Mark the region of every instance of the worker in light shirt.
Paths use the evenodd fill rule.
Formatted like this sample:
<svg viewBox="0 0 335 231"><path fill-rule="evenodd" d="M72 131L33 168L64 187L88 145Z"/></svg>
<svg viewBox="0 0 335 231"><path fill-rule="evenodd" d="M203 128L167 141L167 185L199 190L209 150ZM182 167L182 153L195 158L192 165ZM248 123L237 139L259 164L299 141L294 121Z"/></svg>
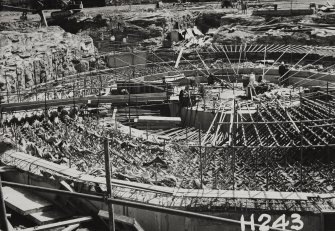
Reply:
<svg viewBox="0 0 335 231"><path fill-rule="evenodd" d="M253 87L258 84L256 82L256 77L254 73L255 72L251 72L249 79L249 86L251 87Z"/></svg>

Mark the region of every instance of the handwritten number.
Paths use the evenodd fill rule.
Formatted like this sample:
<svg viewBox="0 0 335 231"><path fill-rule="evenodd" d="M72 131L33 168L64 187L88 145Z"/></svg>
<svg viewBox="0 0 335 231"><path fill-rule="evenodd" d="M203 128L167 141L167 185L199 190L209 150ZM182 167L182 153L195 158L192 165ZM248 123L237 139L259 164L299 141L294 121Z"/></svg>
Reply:
<svg viewBox="0 0 335 231"><path fill-rule="evenodd" d="M291 228L293 230L300 230L304 227L304 223L301 220L301 216L298 214L295 213L291 215L292 220L293 218Z"/></svg>
<svg viewBox="0 0 335 231"><path fill-rule="evenodd" d="M258 222L262 222L262 221L265 217L265 220L261 225L259 229L261 231L268 231L270 227L268 224L269 224L271 220L271 216L268 214L263 214L258 218Z"/></svg>
<svg viewBox="0 0 335 231"><path fill-rule="evenodd" d="M278 218L275 221L272 225L272 228L277 228L286 229L286 226L290 225L289 224L288 220L286 223L285 214L284 214L282 215Z"/></svg>
<svg viewBox="0 0 335 231"><path fill-rule="evenodd" d="M255 231L255 226L254 217L253 213L250 218L250 221L248 222L244 220L244 216L242 214L241 219L241 231L245 231L245 227L246 225L250 225L251 229L251 231Z"/></svg>
<svg viewBox="0 0 335 231"><path fill-rule="evenodd" d="M267 214L261 214L258 219L259 220L257 221L261 223L258 231L269 231L270 229L271 215ZM301 216L295 213L291 215L292 222L291 220L292 225L290 227L291 230L299 231L303 229L304 225L303 221L301 220ZM274 221L271 227L274 228L286 230L287 225L288 227L290 222L286 220L285 214L283 214ZM250 226L250 231L255 231L255 224L254 215L253 213L250 217L250 221L245 221L244 216L243 214L241 217L241 231L245 231L246 230L246 226Z"/></svg>

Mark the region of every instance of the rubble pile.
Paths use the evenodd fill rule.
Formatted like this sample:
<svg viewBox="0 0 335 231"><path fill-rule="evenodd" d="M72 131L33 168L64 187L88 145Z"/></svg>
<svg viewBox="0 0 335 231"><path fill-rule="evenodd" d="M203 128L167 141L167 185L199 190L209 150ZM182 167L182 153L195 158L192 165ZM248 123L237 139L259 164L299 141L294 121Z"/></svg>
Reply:
<svg viewBox="0 0 335 231"><path fill-rule="evenodd" d="M88 71L88 67L83 68L85 60L79 61L83 58L88 58L94 55L95 49L91 38L74 35L66 32L58 27L43 28L33 32L22 33L13 31L4 31L0 32L0 79L2 86L8 83L8 89L2 89L11 92L15 92L17 88L23 89L31 87L32 85L41 83L53 79L60 78L83 71Z"/></svg>

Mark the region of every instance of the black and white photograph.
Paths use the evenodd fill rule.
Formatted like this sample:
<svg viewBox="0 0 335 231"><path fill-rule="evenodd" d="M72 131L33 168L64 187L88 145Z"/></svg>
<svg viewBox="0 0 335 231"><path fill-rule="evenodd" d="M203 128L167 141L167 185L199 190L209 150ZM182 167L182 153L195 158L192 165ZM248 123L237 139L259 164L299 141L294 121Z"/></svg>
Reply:
<svg viewBox="0 0 335 231"><path fill-rule="evenodd" d="M0 0L0 231L286 231L335 231L335 0L59 0Z"/></svg>

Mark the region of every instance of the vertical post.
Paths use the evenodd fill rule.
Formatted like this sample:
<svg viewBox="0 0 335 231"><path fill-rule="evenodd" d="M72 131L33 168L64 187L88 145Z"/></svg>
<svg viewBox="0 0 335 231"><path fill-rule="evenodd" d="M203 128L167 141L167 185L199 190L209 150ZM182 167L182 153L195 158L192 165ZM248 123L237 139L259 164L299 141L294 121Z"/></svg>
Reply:
<svg viewBox="0 0 335 231"><path fill-rule="evenodd" d="M20 102L20 85L19 87L20 83L19 85L18 69L16 64L16 89L18 102Z"/></svg>
<svg viewBox="0 0 335 231"><path fill-rule="evenodd" d="M266 189L268 192L269 188L268 188L269 186L269 151L267 151L266 154ZM260 147L262 151L263 151L261 145ZM262 152L262 153L263 154L265 152Z"/></svg>
<svg viewBox="0 0 335 231"><path fill-rule="evenodd" d="M44 104L45 108L45 118L47 118L47 85L45 85L45 98L44 103L45 105Z"/></svg>
<svg viewBox="0 0 335 231"><path fill-rule="evenodd" d="M115 116L115 127L116 133L118 128L117 126L117 122L116 113L114 114Z"/></svg>
<svg viewBox="0 0 335 231"><path fill-rule="evenodd" d="M331 115L331 109L330 102L328 101L330 101L328 97L329 97L329 83L327 80L327 95L328 109L328 116L330 119Z"/></svg>
<svg viewBox="0 0 335 231"><path fill-rule="evenodd" d="M222 59L222 64L221 68L222 74L222 80L224 78L223 73L223 64L224 66L223 57Z"/></svg>
<svg viewBox="0 0 335 231"><path fill-rule="evenodd" d="M0 218L1 216L0 225L0 229L5 231L9 231L9 229L7 221L6 209L5 206L3 193L2 188L1 177L1 173L0 175L0 205L1 203L0 208Z"/></svg>
<svg viewBox="0 0 335 231"><path fill-rule="evenodd" d="M105 163L106 181L107 190L107 194L108 198L111 198L112 196L111 177L111 173L112 171L110 163L109 148L109 142L107 138L104 141L104 145ZM108 202L109 221L109 225L108 230L111 231L115 231L115 226L113 208L113 204L109 203Z"/></svg>
<svg viewBox="0 0 335 231"><path fill-rule="evenodd" d="M302 183L303 177L302 165L303 163L303 125L301 119L300 120L300 191L302 191L303 187ZM302 103L302 95L300 92L300 106Z"/></svg>
<svg viewBox="0 0 335 231"><path fill-rule="evenodd" d="M64 136L65 140L69 140L68 126L65 127L65 132ZM69 168L71 168L72 160L71 156L72 157L71 155L68 155L69 161Z"/></svg>
<svg viewBox="0 0 335 231"><path fill-rule="evenodd" d="M6 83L7 97L7 103L9 103L9 89L7 88L9 88L8 84L7 75L7 71L5 71L5 79Z"/></svg>
<svg viewBox="0 0 335 231"><path fill-rule="evenodd" d="M130 137L131 135L131 130L130 121L131 123L130 114L130 105L131 99L130 95L131 91L130 84L130 76L129 74L128 82L128 86L129 90L128 95L128 106L129 122L129 127ZM132 64L133 70L132 75L134 79L135 73L134 58L134 53L133 49L134 49L132 45L131 49L132 57Z"/></svg>
<svg viewBox="0 0 335 231"><path fill-rule="evenodd" d="M75 110L75 81L73 84L73 104Z"/></svg>
<svg viewBox="0 0 335 231"><path fill-rule="evenodd" d="M136 117L138 118L139 117L138 110L138 100L137 95L135 99L136 99Z"/></svg>
<svg viewBox="0 0 335 231"><path fill-rule="evenodd" d="M202 189L203 181L203 173L202 158L202 151L201 136L201 125L199 122L199 130L198 128L199 136L199 148L200 164L200 179L201 187Z"/></svg>
<svg viewBox="0 0 335 231"><path fill-rule="evenodd" d="M163 158L165 158L165 154L166 144L166 140L164 138L164 145L163 154Z"/></svg>
<svg viewBox="0 0 335 231"><path fill-rule="evenodd" d="M188 145L188 126L186 124L186 142Z"/></svg>
<svg viewBox="0 0 335 231"><path fill-rule="evenodd" d="M235 125L234 121L236 116L236 103L234 98L233 105L233 109L234 117L232 123L232 132L231 136L232 142L231 140L232 148L233 155L232 162L232 176L233 180L232 178L233 184L233 190L235 190L235 128L234 124Z"/></svg>
<svg viewBox="0 0 335 231"><path fill-rule="evenodd" d="M36 71L36 65L34 64L36 64L34 60L33 64L34 70L34 82L35 88L36 98L36 102L38 99L38 95L37 86Z"/></svg>

